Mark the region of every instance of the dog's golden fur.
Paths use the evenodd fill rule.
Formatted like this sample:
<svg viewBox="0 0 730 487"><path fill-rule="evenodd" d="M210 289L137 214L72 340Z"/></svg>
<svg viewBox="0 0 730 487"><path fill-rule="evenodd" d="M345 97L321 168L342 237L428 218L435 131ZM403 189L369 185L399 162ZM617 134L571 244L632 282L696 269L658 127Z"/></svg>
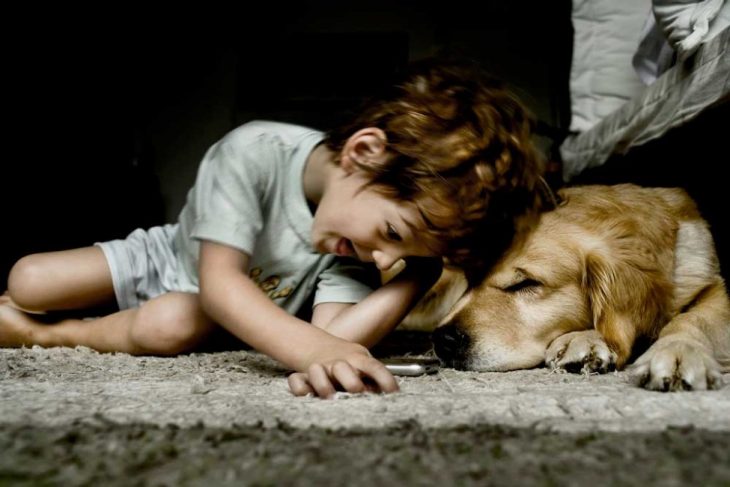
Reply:
<svg viewBox="0 0 730 487"><path fill-rule="evenodd" d="M508 250L484 279L460 298L435 332L435 349L445 362L469 370L499 371L533 367L543 362L552 367L596 371L624 367L639 337L647 337L654 343L631 367L648 388L667 390L714 387L721 382L721 367L730 368L730 305L709 228L684 190L619 185L574 187L559 192L562 202L557 208L542 215L537 226ZM445 296L452 280L456 289L463 289L463 280L448 274L429 298L434 308L434 294ZM409 319L418 321L418 308Z"/></svg>

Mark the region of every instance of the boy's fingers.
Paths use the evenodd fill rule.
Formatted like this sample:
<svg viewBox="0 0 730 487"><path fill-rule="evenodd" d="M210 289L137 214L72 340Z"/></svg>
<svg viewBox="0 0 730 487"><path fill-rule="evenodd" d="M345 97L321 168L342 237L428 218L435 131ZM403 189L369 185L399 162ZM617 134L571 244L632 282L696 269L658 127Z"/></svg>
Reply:
<svg viewBox="0 0 730 487"><path fill-rule="evenodd" d="M366 376L372 379L377 385L380 391L385 392L395 392L399 391L399 387L395 378L382 363L375 359L371 358L368 358L358 365L359 370Z"/></svg>
<svg viewBox="0 0 730 487"><path fill-rule="evenodd" d="M345 391L353 393L358 393L366 391L366 387L361 378L357 370L348 363L344 361L336 361L331 368L331 374Z"/></svg>
<svg viewBox="0 0 730 487"><path fill-rule="evenodd" d="M335 387L339 386L344 390L351 393L372 392L378 391L385 392L395 392L400 389L395 378L382 363L375 359L361 356L354 359L336 361L327 366L317 363L311 365L305 374L300 372L291 374L288 378L289 388L295 396L302 396L311 393L323 398L332 398L336 391Z"/></svg>
<svg viewBox="0 0 730 487"><path fill-rule="evenodd" d="M336 392L334 387L326 370L323 365L316 363L310 366L307 371L307 375L309 380L309 383L314 390L315 394L324 398L331 398Z"/></svg>
<svg viewBox="0 0 730 487"><path fill-rule="evenodd" d="M303 396L311 393L314 394L315 392L313 388L309 385L306 374L300 373L294 373L288 376L288 382L291 392L296 396Z"/></svg>

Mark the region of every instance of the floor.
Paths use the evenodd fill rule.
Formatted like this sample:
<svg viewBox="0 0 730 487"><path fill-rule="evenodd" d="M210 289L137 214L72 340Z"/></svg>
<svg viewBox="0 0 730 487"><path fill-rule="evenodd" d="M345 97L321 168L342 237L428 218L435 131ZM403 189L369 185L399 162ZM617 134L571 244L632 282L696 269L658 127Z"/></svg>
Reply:
<svg viewBox="0 0 730 487"><path fill-rule="evenodd" d="M379 482L410 484L549 485L579 485L588 481L598 485L730 485L730 385L715 391L664 394L636 388L626 373L588 376L538 369L505 373L479 373L442 369L434 375L399 379L402 392L389 395L340 393L333 401L292 397L286 388L286 371L265 356L246 350L192 354L174 358L134 357L123 354L100 354L81 348L0 350L0 485L84 485L101 483L113 485L212 485L269 484L306 485L358 485Z"/></svg>

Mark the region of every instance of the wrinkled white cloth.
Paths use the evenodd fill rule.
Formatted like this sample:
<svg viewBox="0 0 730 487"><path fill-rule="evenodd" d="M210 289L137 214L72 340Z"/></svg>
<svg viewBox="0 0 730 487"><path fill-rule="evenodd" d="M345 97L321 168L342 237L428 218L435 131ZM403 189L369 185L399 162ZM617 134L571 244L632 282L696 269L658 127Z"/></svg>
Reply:
<svg viewBox="0 0 730 487"><path fill-rule="evenodd" d="M657 24L661 27L668 42L677 52L679 61L686 59L696 51L700 44L710 39L730 24L728 3L724 0L653 0L652 7ZM713 26L711 34L711 25Z"/></svg>
<svg viewBox="0 0 730 487"><path fill-rule="evenodd" d="M632 67L631 60L640 40L641 27L651 11L651 0L573 0L571 18L574 30L573 53L569 80L571 109L570 131L579 132L588 130L606 116L617 109L629 100L641 94L646 87Z"/></svg>
<svg viewBox="0 0 730 487"><path fill-rule="evenodd" d="M640 96L625 104L586 132L568 136L559 148L563 163L563 180L568 181L585 170L602 165L613 154L624 154L632 148L662 136L671 129L689 122L707 108L730 97L730 29L725 29L712 39L702 44L691 62L675 64Z"/></svg>
<svg viewBox="0 0 730 487"><path fill-rule="evenodd" d="M710 40L730 25L730 2L726 0L652 0L652 11L646 20L639 45L632 59L632 63L638 76L645 84L650 85L677 61L682 62L696 52L700 45Z"/></svg>
<svg viewBox="0 0 730 487"><path fill-rule="evenodd" d="M669 45L661 28L657 23L653 14L649 14L643 29L640 43L632 59L632 64L639 78L647 85L652 84L657 78L674 64L675 60L675 50Z"/></svg>

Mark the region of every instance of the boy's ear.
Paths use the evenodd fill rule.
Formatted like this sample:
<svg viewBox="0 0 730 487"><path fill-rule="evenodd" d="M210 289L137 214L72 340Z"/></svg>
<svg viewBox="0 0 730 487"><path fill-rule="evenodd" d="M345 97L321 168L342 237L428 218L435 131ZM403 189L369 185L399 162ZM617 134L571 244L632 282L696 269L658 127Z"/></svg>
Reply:
<svg viewBox="0 0 730 487"><path fill-rule="evenodd" d="M384 163L387 157L387 139L384 131L376 127L368 127L359 130L349 137L343 148L341 156L341 164L344 170L349 173L357 169L358 166L378 165Z"/></svg>

